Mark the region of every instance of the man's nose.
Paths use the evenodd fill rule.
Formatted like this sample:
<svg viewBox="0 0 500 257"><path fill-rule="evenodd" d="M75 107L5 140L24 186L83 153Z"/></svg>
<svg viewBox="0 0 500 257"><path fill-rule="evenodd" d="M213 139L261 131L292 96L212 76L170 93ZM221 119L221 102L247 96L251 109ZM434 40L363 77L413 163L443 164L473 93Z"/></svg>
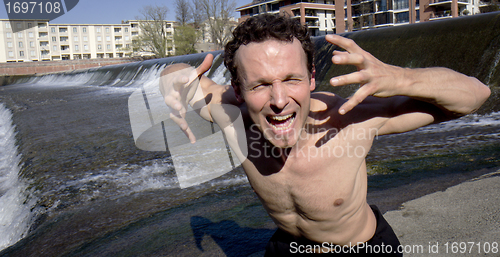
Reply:
<svg viewBox="0 0 500 257"><path fill-rule="evenodd" d="M271 105L281 110L285 108L285 107L288 103L288 97L286 85L285 85L281 82L276 82L272 84L271 101Z"/></svg>

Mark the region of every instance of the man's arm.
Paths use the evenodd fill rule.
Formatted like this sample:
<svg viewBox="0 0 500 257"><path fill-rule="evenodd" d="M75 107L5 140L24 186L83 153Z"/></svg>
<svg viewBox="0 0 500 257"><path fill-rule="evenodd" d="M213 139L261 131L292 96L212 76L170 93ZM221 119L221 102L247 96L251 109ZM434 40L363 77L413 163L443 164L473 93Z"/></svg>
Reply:
<svg viewBox="0 0 500 257"><path fill-rule="evenodd" d="M490 89L475 78L466 76L446 68L427 68L415 69L403 68L386 64L380 61L362 49L351 40L346 38L334 35L329 35L325 38L331 43L337 45L346 50L347 52L335 51L331 61L335 64L348 65L354 65L358 68L357 72L333 78L330 82L332 86L340 86L359 83L361 87L354 95L339 108L339 113L343 115L365 100L370 95L378 97L406 96L410 98L395 97L390 101L380 101L387 103L400 114L388 119L380 130L380 134L403 132L423 126L436 121L436 113L444 114L449 119L475 112L486 100L490 94ZM437 110L429 110L428 106L422 106L422 112L419 112L415 99L432 104Z"/></svg>
<svg viewBox="0 0 500 257"><path fill-rule="evenodd" d="M231 86L225 85L219 85L204 75L203 74L210 69L213 61L213 55L208 54L200 66L195 68L183 63L170 65L165 68L161 73L160 82L160 90L167 105L171 109L170 118L176 122L193 144L196 140L185 119L188 104L203 118L210 121L214 121L211 110L213 105L228 104L238 105L235 95Z"/></svg>

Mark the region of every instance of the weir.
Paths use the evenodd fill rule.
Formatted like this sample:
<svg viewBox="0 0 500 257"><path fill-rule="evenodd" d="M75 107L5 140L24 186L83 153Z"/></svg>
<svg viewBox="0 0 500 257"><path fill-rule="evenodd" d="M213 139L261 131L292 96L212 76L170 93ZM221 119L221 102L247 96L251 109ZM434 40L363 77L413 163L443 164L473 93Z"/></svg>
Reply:
<svg viewBox="0 0 500 257"><path fill-rule="evenodd" d="M383 62L403 67L446 67L476 78L492 88L492 95L487 103L482 107L482 112L495 111L500 110L493 99L498 99L499 93L498 87L500 80L500 12L490 13L401 26L382 28L341 34L352 39L361 47ZM6 83L12 84L21 83L34 83L39 80L49 77L53 80L65 79L69 81L74 81L74 77L85 75L93 85L125 86L134 80L140 79L149 70L173 63L182 62L196 66L201 62L206 54L193 54L193 55L173 57L98 68L80 71L62 73L50 75L13 78ZM328 81L331 77L355 71L354 67L344 66L335 66L331 64L331 53L337 48L327 43L322 36L314 38L317 52L315 60L317 91L332 91L345 97L354 92L357 86L337 88L330 87ZM218 59L208 73L209 77L222 64L222 59ZM211 54L218 55L222 52L218 51ZM225 74L228 80L230 74Z"/></svg>
<svg viewBox="0 0 500 257"><path fill-rule="evenodd" d="M126 101L132 93L146 84L157 83L161 70L168 64L182 62L195 66L199 65L207 53L203 53L62 73L11 78L7 84L0 87L0 107L6 107L0 128L10 132L0 139L10 144L0 156L0 203L8 203L9 207L0 206L0 221L6 221L0 235L0 256L35 256L42 247L47 256L97 253L118 252L115 248L129 246L136 241L115 241L120 235L129 235L123 240L139 240L140 236L126 233L143 233L148 245L168 245L175 248L174 241L183 246L192 236L189 224L186 234L170 233L170 229L160 236L155 236L159 223L169 223L160 218L175 213L174 223L184 224L182 218L196 215L196 205L217 213L212 206L218 204L205 195L215 196L231 202L255 201L254 206L260 206L248 187L243 190L233 188L246 185L245 175L240 169L201 186L181 190L173 173L172 163L168 152L151 152L139 150L134 144ZM499 166L498 129L500 122L499 84L500 80L500 12L344 34L383 62L404 67L447 67L477 78L490 87L492 95L478 113L445 124L427 127L418 131L386 137L373 145L378 149L369 155L370 174L380 174L369 183L374 188L387 188L394 184L400 185L406 181L397 175L406 171L404 178L413 181L423 177ZM331 58L334 47L327 43L322 36L314 39L316 47L316 90L333 92L347 98L357 89L357 85L333 88L328 82L331 77L355 71L354 67L332 65ZM221 51L212 53L216 56L212 69L206 74L219 83L229 83L230 75L223 67ZM157 252L136 245L135 250L126 250L128 255L150 255ZM269 220L264 211L259 209L263 217L253 223L262 225ZM380 164L381 160L390 160L395 157L408 159ZM423 146L427 149L425 157L418 149ZM246 208L235 207L239 212ZM175 235L165 239L164 235Z"/></svg>

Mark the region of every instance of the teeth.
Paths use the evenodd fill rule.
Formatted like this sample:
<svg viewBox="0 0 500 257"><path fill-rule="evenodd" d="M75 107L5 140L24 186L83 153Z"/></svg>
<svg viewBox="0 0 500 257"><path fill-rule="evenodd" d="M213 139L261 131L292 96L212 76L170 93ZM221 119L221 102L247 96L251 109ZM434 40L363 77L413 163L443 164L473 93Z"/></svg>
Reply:
<svg viewBox="0 0 500 257"><path fill-rule="evenodd" d="M289 129L292 125L294 121L295 117L291 118L289 122L286 122L289 124L286 127L282 126L278 126L271 124L270 125L275 129L279 131L285 130ZM293 116L294 115L286 115L288 116L283 116L273 117L273 120L278 120L280 121L285 120Z"/></svg>
<svg viewBox="0 0 500 257"><path fill-rule="evenodd" d="M290 115L282 116L273 116L272 119L278 121L282 121L287 119L291 117L292 117L293 114L288 114Z"/></svg>

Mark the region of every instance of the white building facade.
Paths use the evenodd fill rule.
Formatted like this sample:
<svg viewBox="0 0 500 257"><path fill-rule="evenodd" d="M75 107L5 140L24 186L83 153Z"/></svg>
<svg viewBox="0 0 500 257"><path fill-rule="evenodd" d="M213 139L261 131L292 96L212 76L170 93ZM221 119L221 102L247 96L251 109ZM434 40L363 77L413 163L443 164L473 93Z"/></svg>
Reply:
<svg viewBox="0 0 500 257"><path fill-rule="evenodd" d="M128 21L121 24L51 24L46 20L10 20L2 19L0 22L0 62L18 62L41 61L73 60L84 59L115 58L121 58L139 55L147 55L151 53L134 53L132 45L135 37L141 33L139 23L141 21ZM175 47L173 46L174 22L167 22L168 41L172 43L172 46L168 46L169 51L168 54L175 55Z"/></svg>

